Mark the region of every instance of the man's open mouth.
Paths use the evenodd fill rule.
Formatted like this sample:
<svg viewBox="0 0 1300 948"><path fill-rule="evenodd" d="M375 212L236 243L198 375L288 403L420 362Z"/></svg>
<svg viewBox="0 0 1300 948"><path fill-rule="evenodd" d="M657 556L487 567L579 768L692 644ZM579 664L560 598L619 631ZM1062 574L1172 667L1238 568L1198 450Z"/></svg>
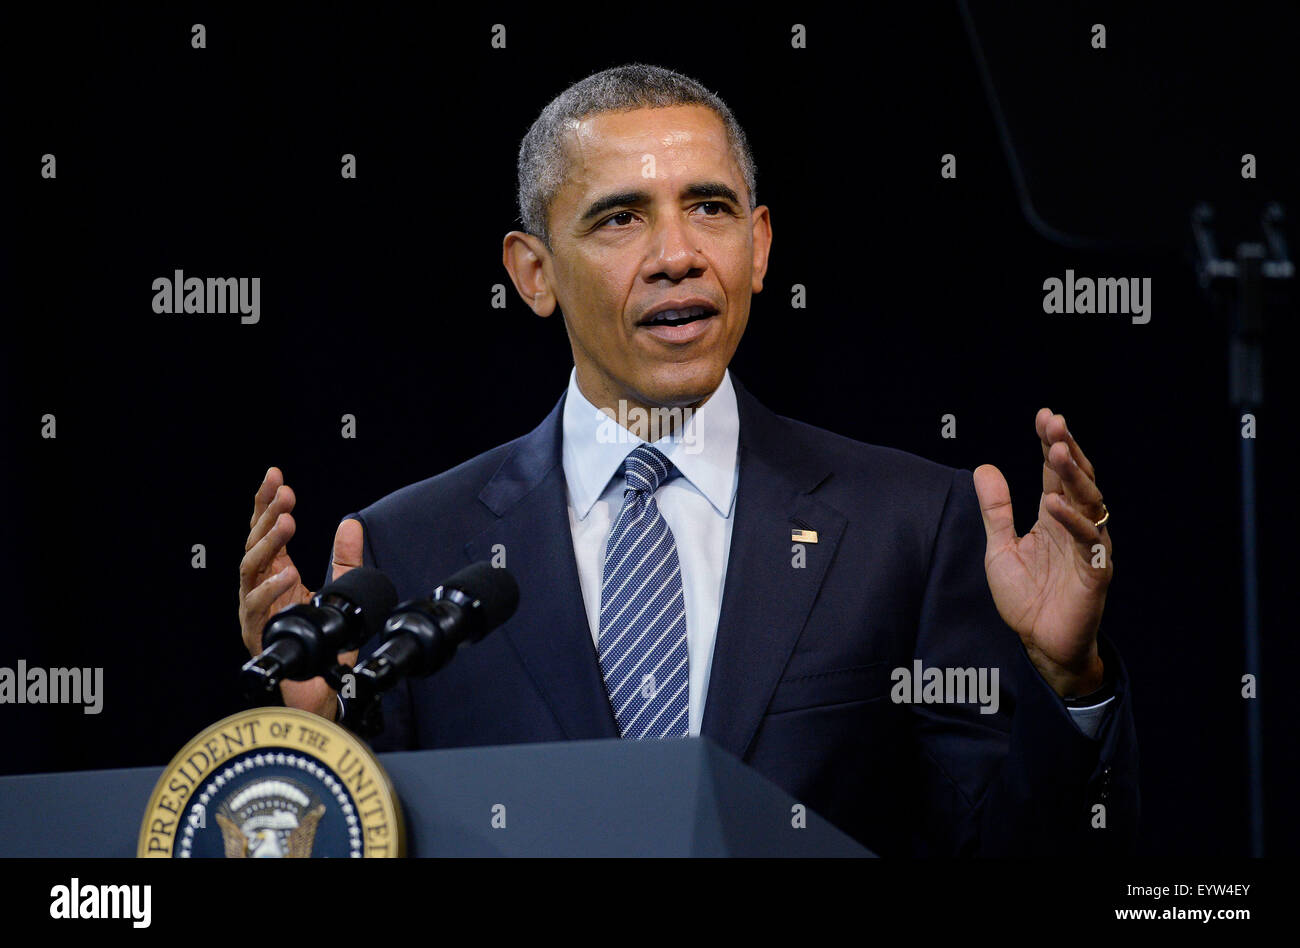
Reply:
<svg viewBox="0 0 1300 948"><path fill-rule="evenodd" d="M642 326L653 326L657 325L678 326L716 315L718 311L710 307L704 306L692 306L679 309L660 311L642 319L637 325Z"/></svg>

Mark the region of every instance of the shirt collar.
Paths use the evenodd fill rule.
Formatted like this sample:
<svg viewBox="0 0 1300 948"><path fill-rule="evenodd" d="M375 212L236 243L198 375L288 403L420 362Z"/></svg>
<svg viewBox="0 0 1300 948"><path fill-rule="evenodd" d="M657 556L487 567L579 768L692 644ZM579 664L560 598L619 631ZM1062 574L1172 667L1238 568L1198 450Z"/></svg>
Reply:
<svg viewBox="0 0 1300 948"><path fill-rule="evenodd" d="M705 496L721 517L729 517L736 488L736 466L739 424L735 391L727 369L721 383L704 405L690 413L679 435L666 435L652 443L672 462L677 471ZM563 414L562 458L569 499L579 519L584 521L595 502L603 495L613 477L620 475L625 457L643 441L590 402L578 388L575 368L571 373Z"/></svg>

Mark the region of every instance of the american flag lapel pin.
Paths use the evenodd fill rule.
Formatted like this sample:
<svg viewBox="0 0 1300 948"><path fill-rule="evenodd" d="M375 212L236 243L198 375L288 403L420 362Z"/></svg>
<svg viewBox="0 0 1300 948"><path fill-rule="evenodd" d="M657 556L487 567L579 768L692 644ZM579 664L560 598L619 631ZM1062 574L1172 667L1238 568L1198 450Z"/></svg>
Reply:
<svg viewBox="0 0 1300 948"><path fill-rule="evenodd" d="M818 542L818 535L815 530L803 529L792 529L791 538L792 542L807 543L814 544Z"/></svg>

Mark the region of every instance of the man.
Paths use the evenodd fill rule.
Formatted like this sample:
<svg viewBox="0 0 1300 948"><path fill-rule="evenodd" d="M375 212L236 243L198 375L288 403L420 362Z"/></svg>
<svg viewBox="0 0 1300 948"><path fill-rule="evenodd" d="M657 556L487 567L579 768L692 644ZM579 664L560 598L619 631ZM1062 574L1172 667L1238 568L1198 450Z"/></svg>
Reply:
<svg viewBox="0 0 1300 948"><path fill-rule="evenodd" d="M521 297L543 318L561 310L575 361L567 391L537 429L437 477L409 486L341 522L333 547L332 576L364 563L387 571L402 597L422 595L470 561L501 557L521 585L520 607L512 620L429 679L410 682L386 696L380 749L598 738L648 739L704 734L881 854L1051 853L1070 857L1131 847L1137 815L1136 747L1126 673L1099 625L1112 568L1108 518L1091 466L1061 417L1043 408L1034 420L1044 459L1038 521L1028 535L1016 537L1007 482L994 466L959 472L895 450L858 443L769 413L727 371L766 271L772 236L769 210L756 204L753 161L743 132L723 102L683 75L635 64L596 73L549 103L524 140L519 157L519 202L525 229L506 235L502 258ZM310 596L285 548L294 531L294 495L273 467L257 492L241 574L241 625L251 654L271 613ZM283 701L334 719L344 703L320 678L283 684ZM965 680L971 693L956 696L943 688ZM667 419L667 434L644 422Z"/></svg>

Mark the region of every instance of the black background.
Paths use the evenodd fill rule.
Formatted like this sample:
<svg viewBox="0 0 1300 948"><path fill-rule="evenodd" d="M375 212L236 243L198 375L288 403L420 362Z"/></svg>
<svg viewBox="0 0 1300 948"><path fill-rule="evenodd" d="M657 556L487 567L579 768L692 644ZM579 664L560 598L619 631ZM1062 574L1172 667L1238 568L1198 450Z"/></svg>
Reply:
<svg viewBox="0 0 1300 948"><path fill-rule="evenodd" d="M1035 410L1061 410L1095 465L1112 517L1116 570L1104 622L1132 674L1142 767L1143 853L1243 855L1247 844L1238 476L1239 418L1227 402L1226 320L1200 296L1184 243L1190 199L1212 198L1242 240L1267 199L1295 202L1294 97L1278 44L1296 39L1296 16L1238 4L1191 19L1177 7L1136 15L1121 4L1053 4L1050 11L973 5L1037 207L1058 227L1122 246L1067 249L1027 225L956 3L943 2L846 11L697 5L524 11L330 4L266 7L139 5L4 16L0 277L4 277L0 488L8 500L0 542L6 578L0 665L104 666L104 713L89 717L78 707L0 705L0 773L160 765L204 725L244 706L233 685L246 653L238 636L237 575L255 489L269 464L281 466L298 497L292 555L309 582L322 578L337 520L386 494L532 429L559 398L573 363L560 319L538 320L509 287L507 309L491 308L504 234L513 227L517 144L539 110L568 84L606 66L641 60L681 70L722 95L748 133L758 166L758 200L773 209L774 255L732 370L771 409L857 439L901 448L958 467L996 463L1010 480L1020 530L1031 526L1040 488ZM1297 516L1288 489L1294 308L1266 336L1267 405L1258 413L1264 650L1262 676L1270 851L1296 841L1293 680L1298 654L1286 605ZM1042 281L1069 268L1082 276L1151 276L1153 319L1044 315ZM262 318L153 314L151 281L178 268L193 276L261 276ZM1259 179L1240 179L1242 153L1258 155ZM1107 24L1108 50L1089 47L1092 23ZM807 25L808 49L790 48L791 22ZM807 286L808 309L790 310L790 286ZM341 154L357 155L357 180L339 177ZM939 177L941 154L957 155L957 180ZM191 24L207 26L207 49L190 48ZM58 179L39 177L44 153L57 155ZM42 414L56 414L58 439L41 439ZM490 48L492 24L506 24L507 49ZM943 414L956 414L958 438L939 437ZM340 437L342 414L357 416L357 439ZM207 547L206 569L190 567L196 543Z"/></svg>

